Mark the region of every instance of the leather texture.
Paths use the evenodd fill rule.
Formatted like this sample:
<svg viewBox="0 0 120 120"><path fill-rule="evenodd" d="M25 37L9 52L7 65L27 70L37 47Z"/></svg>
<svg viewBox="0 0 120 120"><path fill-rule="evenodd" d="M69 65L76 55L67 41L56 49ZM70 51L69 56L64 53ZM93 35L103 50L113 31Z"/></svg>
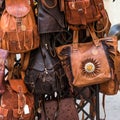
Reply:
<svg viewBox="0 0 120 120"><path fill-rule="evenodd" d="M59 7L58 1L55 7L51 8L46 7L41 1L42 0L38 0L38 29L40 34L45 33L57 32L61 32L64 31L66 24L65 26L65 22L64 13L62 12L60 12ZM47 0L43 0L49 5L54 4L54 0L49 0L51 1Z"/></svg>
<svg viewBox="0 0 120 120"><path fill-rule="evenodd" d="M23 79L11 79L10 78L9 83L11 87L14 91L19 92L19 88L23 93L27 93L28 91L25 84Z"/></svg>
<svg viewBox="0 0 120 120"><path fill-rule="evenodd" d="M14 53L18 53L27 52L38 47L39 47L40 40L38 32L37 27L35 20L34 14L31 7L30 6L27 0L18 0L14 1L10 0L6 0L6 6L1 17L1 31L3 32L2 39L2 48L6 49L10 52Z"/></svg>
<svg viewBox="0 0 120 120"><path fill-rule="evenodd" d="M4 94L1 97L0 113L0 120L17 120L21 119L26 120L34 120L34 102L33 95L29 94L30 93L23 94L23 93L19 91L20 92L14 92L16 91L12 90L10 86L6 84L7 86L6 85L6 90ZM27 108L25 108L26 106L24 105L27 105ZM9 101L8 99L9 97Z"/></svg>
<svg viewBox="0 0 120 120"><path fill-rule="evenodd" d="M67 20L68 24L77 25L86 25L88 23L94 22L100 19L101 17L105 17L103 16L102 16L101 11L105 9L104 8L103 0L74 0L76 1L69 0L65 0L65 10L66 22Z"/></svg>
<svg viewBox="0 0 120 120"><path fill-rule="evenodd" d="M65 99L60 99L60 101L58 102L54 100L52 101L47 101L43 104L45 104L45 108L42 109L41 118L40 120L46 120L46 118L50 120L80 120L79 119L77 110L75 106L74 99L72 98L63 98ZM59 106L59 108L56 107ZM45 114L46 111L46 116ZM56 115L56 119L55 118Z"/></svg>
<svg viewBox="0 0 120 120"><path fill-rule="evenodd" d="M107 95L114 95L118 93L119 87L119 83L118 79L116 75L114 75L114 76L111 80L104 83L100 84L100 90L99 91L104 94ZM115 74L115 73L114 72L114 74Z"/></svg>
<svg viewBox="0 0 120 120"><path fill-rule="evenodd" d="M69 75L67 75L67 76L69 80L74 86L81 87L95 84L99 84L105 82L109 80L113 77L112 75L112 71L111 71L114 67L114 61L113 59L115 58L117 47L117 41L116 37L107 37L99 39L98 38L92 38L93 41L89 42L85 43L76 43L75 37L73 37L73 44L61 46L61 47L56 48L57 53L62 62L62 63L66 63L66 60L68 60L70 64L69 71L70 69L69 74L71 72L72 74L70 78ZM66 64L63 65L63 66L65 70L66 74L68 74L68 71ZM95 39L96 42L94 42ZM92 34L95 32L91 33ZM78 40L78 35L77 38ZM93 37L93 35L91 36ZM74 41L75 39L75 43Z"/></svg>
<svg viewBox="0 0 120 120"><path fill-rule="evenodd" d="M2 13L5 8L5 0L1 0L0 3L0 17Z"/></svg>
<svg viewBox="0 0 120 120"><path fill-rule="evenodd" d="M62 67L61 63L59 59L56 55L51 54L50 49L53 49L50 44L51 44L50 38L51 40L51 34L42 34L41 37L41 45L39 49L37 49L31 53L30 60L28 67L26 71L25 78L25 82L27 86L29 91L34 93L37 94L42 95L46 94L50 95L54 93L56 91L62 91L68 87L68 81L63 68Z"/></svg>
<svg viewBox="0 0 120 120"><path fill-rule="evenodd" d="M8 51L3 49L0 49L0 94L3 94L5 91L5 81L4 76L5 78L4 74L5 76L5 68L6 60L8 55Z"/></svg>

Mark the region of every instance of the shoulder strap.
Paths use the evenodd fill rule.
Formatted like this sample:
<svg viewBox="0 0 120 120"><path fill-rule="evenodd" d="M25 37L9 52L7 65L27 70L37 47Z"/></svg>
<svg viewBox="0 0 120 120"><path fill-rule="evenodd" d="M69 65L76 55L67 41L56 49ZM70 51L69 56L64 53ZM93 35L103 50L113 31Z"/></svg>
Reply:
<svg viewBox="0 0 120 120"><path fill-rule="evenodd" d="M8 71L8 79L9 81L12 77L13 70L15 61L16 54L12 53L9 53L8 58L8 63L7 67Z"/></svg>
<svg viewBox="0 0 120 120"><path fill-rule="evenodd" d="M23 80L25 76L25 70L26 70L29 63L30 56L30 52L26 52L28 53L22 53L21 56L21 68L22 66L21 71L21 76Z"/></svg>

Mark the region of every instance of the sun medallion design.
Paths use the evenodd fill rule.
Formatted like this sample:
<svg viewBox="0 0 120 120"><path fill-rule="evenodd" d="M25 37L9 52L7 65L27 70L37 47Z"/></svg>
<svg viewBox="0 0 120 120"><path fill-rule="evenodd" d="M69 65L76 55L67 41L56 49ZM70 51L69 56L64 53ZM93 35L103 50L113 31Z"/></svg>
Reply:
<svg viewBox="0 0 120 120"><path fill-rule="evenodd" d="M80 69L82 69L82 75L86 76L87 77L94 77L98 75L100 71L100 65L99 61L96 61L98 60L91 58L86 59L85 61L83 61L81 66Z"/></svg>

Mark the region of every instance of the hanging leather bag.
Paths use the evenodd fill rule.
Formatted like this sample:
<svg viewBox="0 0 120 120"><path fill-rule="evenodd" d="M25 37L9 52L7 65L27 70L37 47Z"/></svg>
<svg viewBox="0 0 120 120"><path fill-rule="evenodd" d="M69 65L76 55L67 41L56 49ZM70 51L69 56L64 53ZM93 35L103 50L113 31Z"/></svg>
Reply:
<svg viewBox="0 0 120 120"><path fill-rule="evenodd" d="M62 98L64 99L60 99L58 102L57 100L45 101L42 111L41 115L41 119L39 120L44 120L48 119L53 120L79 120L77 109L75 106L75 103L73 98Z"/></svg>
<svg viewBox="0 0 120 120"><path fill-rule="evenodd" d="M10 119L15 120L21 119L26 120L34 120L34 101L33 96L29 93L28 93L26 89L22 89L24 88L21 86L25 84L19 84L21 80L14 79L11 83L12 85L12 89L11 86L7 85L6 87L6 91L5 92L1 97L0 114L1 117L0 118L2 118L2 120L6 120ZM16 83L18 84L13 84ZM8 99L9 97L9 101ZM17 82L14 82L15 81Z"/></svg>
<svg viewBox="0 0 120 120"><path fill-rule="evenodd" d="M21 73L20 65L19 64L15 64L13 69L12 72L12 76L13 77L9 78L8 83L6 83L6 90L5 92L1 97L0 111L0 115L3 119L4 120L12 119L13 120L23 119L24 120L34 120L34 98L32 94L28 92L27 87L26 87L24 82L23 75L20 79L19 76L20 72ZM9 97L9 101L8 99Z"/></svg>
<svg viewBox="0 0 120 120"><path fill-rule="evenodd" d="M85 25L89 23L91 23L97 21L102 17L106 17L104 16L106 11L106 9L105 11L103 0L65 0L65 11L64 9L66 20L69 23L67 24L76 25Z"/></svg>
<svg viewBox="0 0 120 120"><path fill-rule="evenodd" d="M0 23L2 35L1 36L1 47L9 51L10 52L14 53L18 53L27 52L38 47L39 45L40 40L39 35L37 30L37 26L35 20L34 14L31 7L28 2L28 0L16 0L14 1L10 0L6 0L5 2L5 6L6 6L1 17L1 23Z"/></svg>
<svg viewBox="0 0 120 120"><path fill-rule="evenodd" d="M28 66L28 67L25 74L25 84L26 84L29 91L35 94L42 95L53 95L55 91L56 92L60 92L62 91L66 88L67 82L67 78L65 74L59 59L58 60L57 56L53 57L50 55L46 48L44 44L43 44L42 48L35 50L34 54L30 59L32 60ZM34 60L31 59L33 58Z"/></svg>
<svg viewBox="0 0 120 120"><path fill-rule="evenodd" d="M86 86L96 84L102 83L108 81L112 78L112 70L114 67L114 62L113 60L115 56L117 47L117 41L116 37L105 37L100 39L96 36L92 26L90 25L88 28L90 33L92 37L92 41L90 42L82 43L78 43L78 33L79 32L75 31L73 37L73 42L72 44L66 45L56 48L57 53L59 57L60 58L66 73L68 78L69 79L71 84L78 87ZM69 65L67 64L70 63Z"/></svg>
<svg viewBox="0 0 120 120"><path fill-rule="evenodd" d="M38 29L40 34L46 33L59 32L63 32L65 28L66 27L65 22L64 12L61 12L59 9L59 5L58 0L38 0L38 18L37 16L38 24Z"/></svg>

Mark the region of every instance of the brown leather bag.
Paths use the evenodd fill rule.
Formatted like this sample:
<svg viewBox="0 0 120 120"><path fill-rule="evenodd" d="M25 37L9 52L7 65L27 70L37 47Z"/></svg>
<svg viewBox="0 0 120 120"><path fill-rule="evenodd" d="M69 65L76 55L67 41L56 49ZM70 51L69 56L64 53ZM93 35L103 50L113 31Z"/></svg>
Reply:
<svg viewBox="0 0 120 120"><path fill-rule="evenodd" d="M62 98L64 99L60 99L60 101L53 100L49 101L45 101L43 109L42 108L41 119L39 120L48 120L46 119L53 120L79 120L77 109L75 106L75 103L73 98Z"/></svg>
<svg viewBox="0 0 120 120"><path fill-rule="evenodd" d="M25 92L28 90L22 89L22 84L19 84L19 80L16 79L16 80L18 83L16 84L14 84L15 79L14 81L11 80L13 84L12 86L15 86L11 88L11 86L7 85L6 85L7 87L5 88L7 88L5 92L1 97L0 113L0 120L2 117L2 120L6 120L10 119L15 120L21 119L26 120L34 120L34 100L33 95L29 94L31 93Z"/></svg>
<svg viewBox="0 0 120 120"><path fill-rule="evenodd" d="M119 69L120 61L120 55L118 51L117 52L117 53L114 59L114 65L115 65L113 73L113 78L111 80L104 83L100 84L100 92L106 95L114 95L118 93L120 80L120 67Z"/></svg>
<svg viewBox="0 0 120 120"><path fill-rule="evenodd" d="M65 11L66 21L69 23L67 24L76 25L86 25L88 23L94 22L99 20L102 17L106 17L102 15L106 12L104 6L103 0L65 0Z"/></svg>
<svg viewBox="0 0 120 120"><path fill-rule="evenodd" d="M11 52L13 53L17 53L26 52L36 48L40 46L39 45L40 40L39 35L37 30L37 26L35 20L34 14L31 7L28 2L28 0L14 0L16 1L10 0L6 0L5 3L6 6L4 11L1 17L1 23L0 23L2 34L2 38L1 36L2 42L2 48L6 49Z"/></svg>
<svg viewBox="0 0 120 120"><path fill-rule="evenodd" d="M117 41L116 37L106 37L99 39L95 34L92 27L90 26L89 25L89 30L92 37L92 41L91 42L83 43L78 43L78 33L76 30L74 33L73 40L73 44L61 46L57 48L56 47L57 53L58 55L61 60L62 63L68 78L72 84L73 85L79 87L102 83L107 81L111 79L112 77L112 70L114 67L114 63L113 59L116 53L117 45ZM70 65L67 64L71 63L70 64Z"/></svg>
<svg viewBox="0 0 120 120"><path fill-rule="evenodd" d="M120 52L118 50L117 53L115 61L116 65L115 63L115 71L117 78L120 84Z"/></svg>
<svg viewBox="0 0 120 120"><path fill-rule="evenodd" d="M5 78L4 80L5 74L5 68L6 60L8 56L8 51L3 49L0 49L0 94L3 94L5 91L5 84L4 86L5 82Z"/></svg>
<svg viewBox="0 0 120 120"><path fill-rule="evenodd" d="M114 95L118 93L119 87L119 83L118 79L116 75L113 76L115 77L110 80L104 83L100 84L100 90L99 91L104 94L107 95Z"/></svg>

